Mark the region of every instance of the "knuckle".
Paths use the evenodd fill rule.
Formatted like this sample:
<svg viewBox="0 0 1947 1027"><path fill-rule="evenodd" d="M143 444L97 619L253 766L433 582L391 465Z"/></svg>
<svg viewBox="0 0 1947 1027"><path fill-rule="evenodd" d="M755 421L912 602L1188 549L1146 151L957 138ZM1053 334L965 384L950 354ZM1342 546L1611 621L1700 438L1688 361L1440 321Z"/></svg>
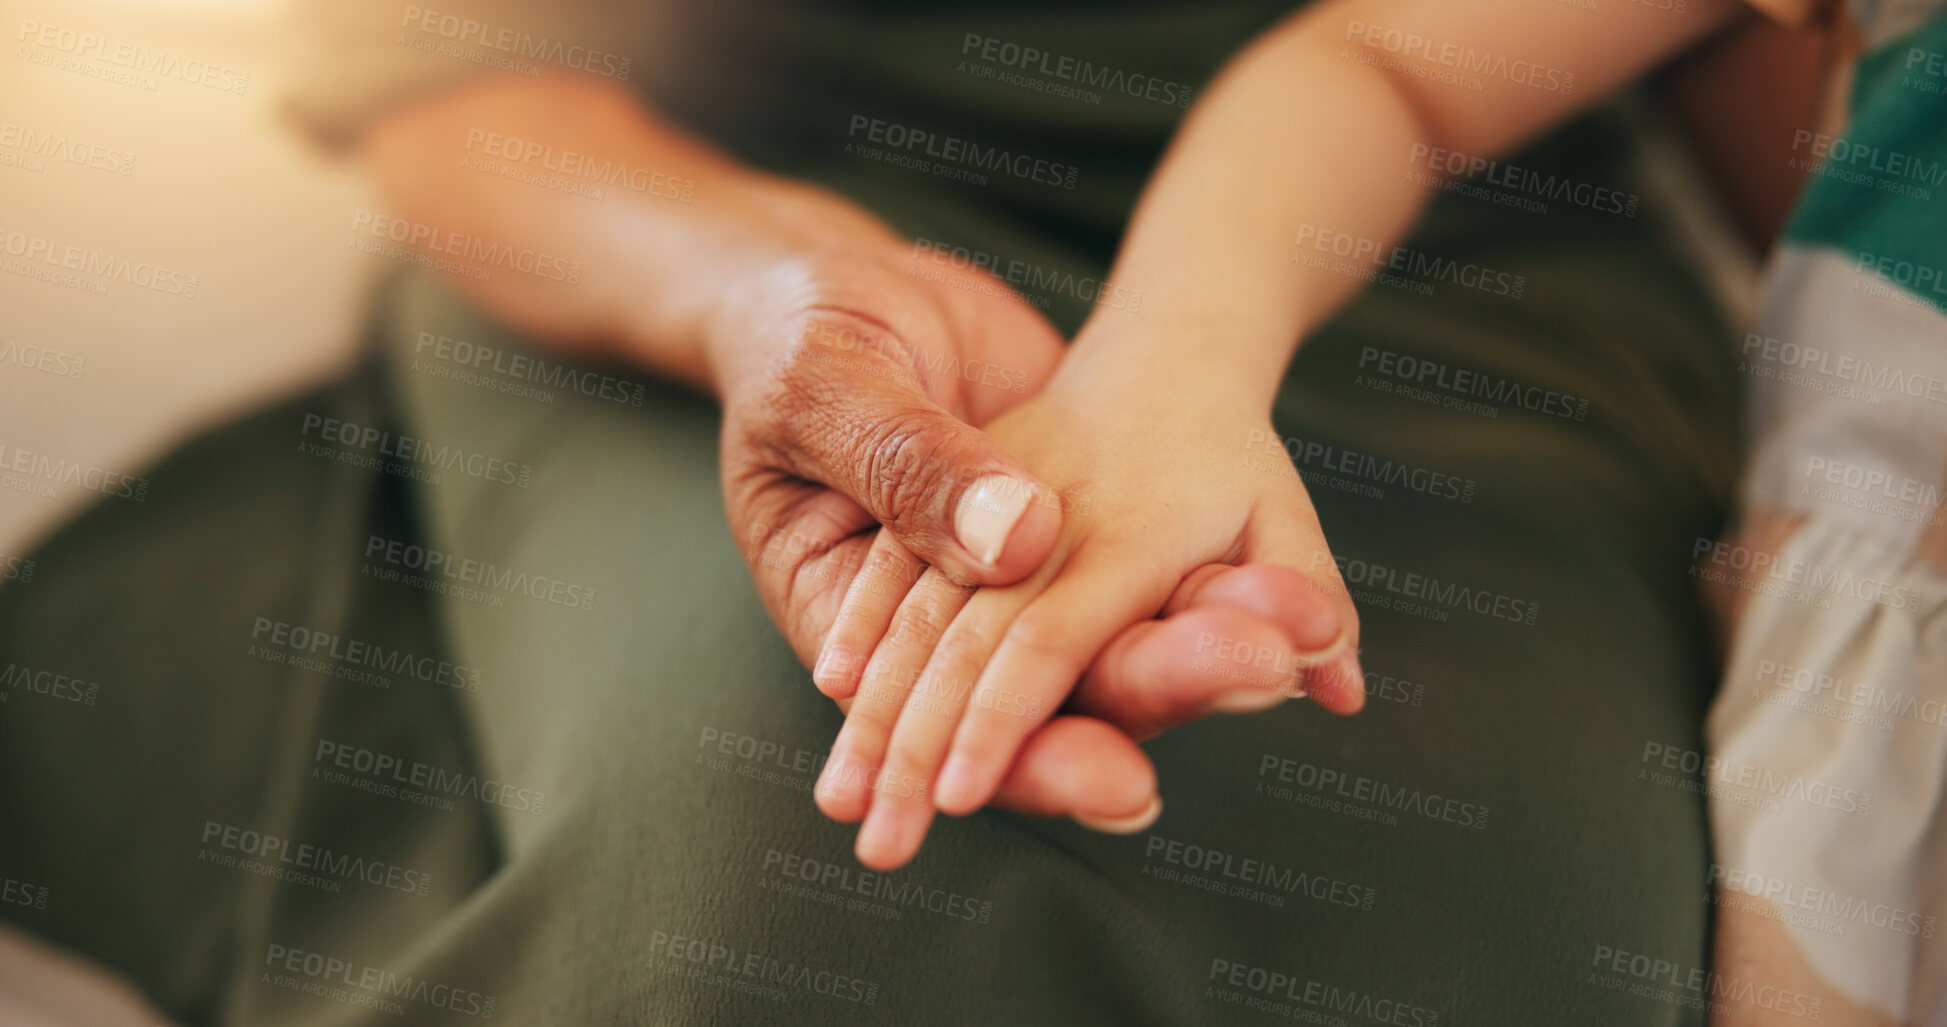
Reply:
<svg viewBox="0 0 1947 1027"><path fill-rule="evenodd" d="M1051 616L1030 610L1022 615L1008 630L1006 640L1011 647L1022 650L1031 655L1067 658L1072 644L1073 632L1063 623Z"/></svg>
<svg viewBox="0 0 1947 1027"><path fill-rule="evenodd" d="M919 561L900 546L879 545L874 547L867 559L868 563L867 569L876 576L902 578L914 576L919 567Z"/></svg>
<svg viewBox="0 0 1947 1027"><path fill-rule="evenodd" d="M970 715L976 713L999 724L1009 725L1009 732L1015 736L1043 722L1051 711L1051 706L1038 697L1013 690L1001 685L990 685L970 697Z"/></svg>
<svg viewBox="0 0 1947 1027"><path fill-rule="evenodd" d="M901 572L886 572L868 567L858 574L847 602L855 601L862 616L868 610L874 613L880 625L893 621L898 607L909 593L912 575Z"/></svg>
<svg viewBox="0 0 1947 1027"><path fill-rule="evenodd" d="M896 764L889 761L879 772L873 784L874 790L884 797L924 802L929 800L929 781L925 776L912 772L919 767L914 763Z"/></svg>
<svg viewBox="0 0 1947 1027"><path fill-rule="evenodd" d="M868 679L859 687L847 717L847 734L854 742L857 749L870 750L889 737L904 697L904 690L881 679L875 682L868 673Z"/></svg>
<svg viewBox="0 0 1947 1027"><path fill-rule="evenodd" d="M747 561L760 588L794 610L809 612L827 592L828 584L822 580L825 576L813 572L815 554L807 549L791 546L790 537L781 533L753 540Z"/></svg>
<svg viewBox="0 0 1947 1027"><path fill-rule="evenodd" d="M801 519L791 519L779 524L753 524L745 541L753 575L765 591L777 595L788 608L805 616L825 610L841 597L852 576L843 553L835 553L833 541L805 528Z"/></svg>
<svg viewBox="0 0 1947 1027"><path fill-rule="evenodd" d="M955 737L954 746L956 751L977 765L990 765L1000 762L1003 756L1007 755L1007 740L1004 731L1004 726L983 715L984 711L974 708L968 710L965 720Z"/></svg>
<svg viewBox="0 0 1947 1027"><path fill-rule="evenodd" d="M938 419L919 409L889 411L853 435L853 458L857 466L862 467L872 500L883 519L905 533L909 543L925 512L941 506L946 477L938 472L943 465Z"/></svg>
<svg viewBox="0 0 1947 1027"><path fill-rule="evenodd" d="M961 698L968 692L986 660L988 652L977 640L965 637L947 637L936 648L933 658L934 676L941 694L949 698Z"/></svg>
<svg viewBox="0 0 1947 1027"><path fill-rule="evenodd" d="M899 640L922 644L936 638L952 614L941 598L920 592L910 594L896 617L892 632L893 637Z"/></svg>
<svg viewBox="0 0 1947 1027"><path fill-rule="evenodd" d="M890 334L866 321L805 309L787 318L774 352L760 369L744 406L756 413L759 423L788 429L803 424L817 424L845 406L842 401L855 393L859 379L896 380L894 355L902 348Z"/></svg>
<svg viewBox="0 0 1947 1027"><path fill-rule="evenodd" d="M1101 557L1112 560L1139 560L1155 550L1158 536L1156 526L1149 522L1149 517L1133 517L1096 518L1089 522L1089 545Z"/></svg>
<svg viewBox="0 0 1947 1027"><path fill-rule="evenodd" d="M841 434L846 409L844 392L835 384L833 367L820 366L815 358L787 354L761 372L760 379L747 396L741 394L726 406L725 428L735 446L755 449L761 462L793 471L800 465L792 458L823 440Z"/></svg>
<svg viewBox="0 0 1947 1027"><path fill-rule="evenodd" d="M885 776L891 778L918 779L928 775L931 769L931 760L911 741L896 737L889 743L883 764Z"/></svg>
<svg viewBox="0 0 1947 1027"><path fill-rule="evenodd" d="M907 593L900 620L905 628L922 633L929 639L938 639L966 602L956 589L922 586Z"/></svg>
<svg viewBox="0 0 1947 1027"><path fill-rule="evenodd" d="M814 295L788 318L778 366L794 373L817 373L825 377L853 377L861 374L879 378L899 379L901 370L910 371L911 357L909 346L898 331L879 316Z"/></svg>
<svg viewBox="0 0 1947 1027"><path fill-rule="evenodd" d="M829 611L833 602L834 585L826 574L802 573L810 568L801 568L801 572L789 578L783 589L781 600L785 616L789 621L789 639L813 647L820 643L831 628Z"/></svg>

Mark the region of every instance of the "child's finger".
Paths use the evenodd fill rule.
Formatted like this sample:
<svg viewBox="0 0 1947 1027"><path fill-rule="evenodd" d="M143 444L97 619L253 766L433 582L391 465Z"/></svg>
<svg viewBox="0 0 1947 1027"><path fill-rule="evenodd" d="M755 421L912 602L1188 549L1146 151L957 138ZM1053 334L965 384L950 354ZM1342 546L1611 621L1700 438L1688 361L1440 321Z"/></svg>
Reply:
<svg viewBox="0 0 1947 1027"><path fill-rule="evenodd" d="M885 870L903 865L918 851L934 812L930 790L982 670L1009 625L1033 597L1020 588L985 589L971 599L942 636L916 685L909 693L884 755L881 787L876 790L856 843L857 858L874 869Z"/></svg>
<svg viewBox="0 0 1947 1027"><path fill-rule="evenodd" d="M1088 665L1118 631L1159 611L1175 582L1159 580L1155 566L1144 555L1118 547L1083 546L1048 587L1014 619L979 677L935 788L935 807L960 816L987 804L1023 740L1054 710L1077 682Z"/></svg>
<svg viewBox="0 0 1947 1027"><path fill-rule="evenodd" d="M878 530L861 569L850 586L825 641L813 671L813 683L827 696L837 699L852 696L872 652L886 632L896 610L926 568L889 532Z"/></svg>
<svg viewBox="0 0 1947 1027"><path fill-rule="evenodd" d="M1296 653L1279 626L1259 614L1231 605L1201 604L1160 620L1141 623L1118 634L1088 669L1071 705L1077 712L1107 720L1140 740L1212 712L1245 713L1268 709L1288 698L1300 698L1304 656Z"/></svg>
<svg viewBox="0 0 1947 1027"><path fill-rule="evenodd" d="M993 805L1036 816L1068 816L1089 828L1118 834L1143 829L1159 810L1154 765L1125 730L1092 717L1065 714L1056 716L1027 739L996 795ZM849 709L851 699L838 701L841 710Z"/></svg>
<svg viewBox="0 0 1947 1027"><path fill-rule="evenodd" d="M865 815L871 789L876 788L885 748L911 689L937 643L973 591L954 583L936 568L928 568L904 598L892 618L889 630L874 650L814 793L815 802L828 816L845 823Z"/></svg>

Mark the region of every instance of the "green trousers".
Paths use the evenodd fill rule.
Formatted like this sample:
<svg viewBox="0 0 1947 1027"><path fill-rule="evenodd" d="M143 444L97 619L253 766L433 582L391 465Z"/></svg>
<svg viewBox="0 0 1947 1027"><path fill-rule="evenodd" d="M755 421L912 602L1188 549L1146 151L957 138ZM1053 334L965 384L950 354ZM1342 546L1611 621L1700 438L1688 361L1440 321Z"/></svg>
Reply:
<svg viewBox="0 0 1947 1027"><path fill-rule="evenodd" d="M354 374L202 435L152 469L146 499L108 498L27 556L0 592L0 875L42 901L0 903L0 917L123 971L184 1022L221 1025L548 1024L1693 1024L1704 1018L1680 978L1708 964L1707 841L1701 794L1665 757L1696 751L1712 678L1687 568L1694 542L1716 530L1731 479L1735 389L1726 335L1650 219L1569 209L1526 223L1457 197L1416 241L1412 262L1304 347L1277 406L1280 439L1238 440L1240 462L1294 461L1306 478L1363 619L1369 708L1349 721L1297 702L1258 716L1208 718L1150 742L1167 811L1150 832L1122 838L999 811L942 821L909 869L872 875L849 857L852 829L822 819L808 793L840 720L765 617L722 515L713 406L626 369L567 369L418 277L398 280L375 308L370 359Z"/></svg>

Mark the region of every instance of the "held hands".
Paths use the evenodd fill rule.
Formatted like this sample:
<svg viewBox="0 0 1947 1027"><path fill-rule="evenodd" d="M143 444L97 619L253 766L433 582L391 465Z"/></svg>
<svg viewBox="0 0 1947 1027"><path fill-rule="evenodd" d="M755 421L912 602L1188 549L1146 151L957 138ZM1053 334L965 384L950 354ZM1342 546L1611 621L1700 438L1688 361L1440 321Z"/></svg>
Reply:
<svg viewBox="0 0 1947 1027"><path fill-rule="evenodd" d="M1042 390L1063 352L1060 337L1038 313L990 277L914 261L912 247L864 213L827 194L784 183L768 184L709 227L711 245L746 235L755 258L719 261L731 271L707 295L711 383L724 404L722 467L730 525L773 620L809 666L840 611L849 589L864 567L883 583L890 559L914 571L892 573L902 596L924 558L932 581L951 587L1016 582L1038 567L1054 547L1063 513L1050 502L1022 508L1009 531L995 517L969 526L956 516L983 478L1035 482L1027 466L978 428ZM1245 620L1276 617L1280 601L1248 572L1199 575L1178 589L1164 620L1133 623L1081 683L1069 712L1041 716L992 800L997 804L1035 815L1068 816L1101 829L1139 829L1155 816L1154 770L1135 740L1207 714L1222 697L1247 689L1257 699L1263 689L1201 668L1200 638L1263 638L1266 629Z"/></svg>
<svg viewBox="0 0 1947 1027"><path fill-rule="evenodd" d="M561 350L627 360L712 393L724 406L721 463L729 524L774 622L808 665L817 654L867 556L913 572L889 572L902 596L924 562L930 579L962 586L1013 584L1033 573L1055 548L1064 513L1053 502L1006 508L1008 488L982 489L982 479L1037 483L1028 466L979 429L1040 391L1063 356L1062 340L1044 318L991 276L918 260L911 244L865 210L832 192L745 167L640 105L625 89L575 76L477 79L402 106L367 133L359 147L403 217L473 236L528 239L537 249L586 256L586 273L574 288L519 276L457 283L483 310ZM1100 653L1063 713L1043 708L993 799L1013 809L1128 829L1153 816L1154 771L1134 740L1203 715L1244 688L1261 701L1263 688L1199 668L1254 629L1227 620L1252 616L1277 624L1286 603L1254 571L1209 566L1180 581L1158 621L1137 618ZM455 173L466 132L486 120L554 146L637 166L654 166L698 184L692 204L649 199L600 205L487 176ZM1203 636L1221 639L1218 650L1198 652Z"/></svg>
<svg viewBox="0 0 1947 1027"><path fill-rule="evenodd" d="M815 795L822 810L841 822L864 820L856 846L861 862L878 869L898 868L917 853L935 811L964 816L993 800L1023 747L1082 683L1074 706L1091 710L1091 678L1139 676L1145 663L1176 679L1202 678L1203 712L1249 712L1306 694L1334 713L1355 713L1364 701L1356 618L1297 472L1271 473L1244 459L1246 441L1269 430L1268 417L1216 389L1190 395L1097 384L1096 376L1069 363L1046 390L986 424L986 432L1031 468L1045 486L989 481L962 500L959 521L985 525L1025 519L1060 505L1061 527L1052 555L1019 584L967 588L882 534L846 597L813 676L821 689L851 705ZM1154 817L1153 809L1103 828L1140 831ZM1122 722L1141 721L1140 700L1117 711Z"/></svg>

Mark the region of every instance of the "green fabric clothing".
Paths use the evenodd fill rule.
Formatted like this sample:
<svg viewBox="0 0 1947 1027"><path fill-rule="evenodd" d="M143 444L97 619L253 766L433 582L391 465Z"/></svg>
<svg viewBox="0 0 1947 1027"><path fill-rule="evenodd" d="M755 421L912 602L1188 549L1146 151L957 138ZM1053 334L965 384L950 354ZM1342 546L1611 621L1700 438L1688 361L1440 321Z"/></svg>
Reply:
<svg viewBox="0 0 1947 1027"><path fill-rule="evenodd" d="M1361 608L1370 708L1348 721L1298 702L1259 716L1210 718L1150 742L1167 809L1153 830L1127 839L997 811L939 823L915 864L893 875L865 875L849 855L852 829L823 820L808 793L840 720L766 618L724 522L711 404L622 369L555 370L550 359L416 274L393 282L371 322L373 360L354 376L210 433L154 468L147 502L106 501L37 550L34 580L0 585L0 661L100 683L93 706L11 686L0 709L0 873L49 888L47 908L0 915L124 971L186 1022L268 1026L499 1022L526 1024L1162 1024L1255 1022L1701 1024L1689 993L1614 971L1614 953L1707 967L1706 824L1695 775L1665 772L1646 752L1695 751L1712 678L1686 569L1693 541L1714 531L1730 486L1735 393L1727 335L1649 205L1604 211L1506 188L1442 197L1396 272L1306 345L1278 401L1278 444L1239 442L1239 461L1296 461ZM647 93L751 159L845 189L910 234L1098 279L1139 182L1181 109L1144 99L1064 106L1042 93L1000 93L945 63L966 33L1019 37L1195 87L1272 9L1048 16L1012 6L889 22L858 14L806 44L810 13L735 42L749 72L721 93L692 84L724 50L700 45L680 68L639 60ZM887 112L1080 167L1091 188L1071 191L1002 176L979 188L844 153L846 125L862 94ZM1611 107L1512 163L1634 195L1630 111ZM1046 290L1052 317L1072 329L1091 303L1079 287Z"/></svg>
<svg viewBox="0 0 1947 1027"><path fill-rule="evenodd" d="M1256 1023L1243 998L1371 1022L1699 1023L1683 1003L1623 993L1597 957L1617 951L1706 966L1702 799L1642 756L1649 745L1694 751L1710 677L1684 570L1691 539L1710 533L1726 483L1726 362L1716 327L1635 221L1590 221L1606 245L1508 236L1509 260L1531 270L1521 301L1470 293L1375 294L1305 349L1277 410L1363 612L1371 708L1348 722L1299 703L1253 718L1213 718L1153 741L1167 812L1152 832L1124 839L995 811L942 823L911 869L873 878L849 859L850 829L821 819L807 792L839 721L764 616L724 524L715 469L713 409L697 398L649 383L640 406L507 371L523 344L421 280L400 283L374 322L383 365L198 440L154 471L147 502L107 501L37 552L34 580L0 589L0 651L7 662L100 683L94 706L14 689L0 712L0 771L7 781L0 871L50 888L49 908L11 918L125 971L189 1022L237 1024L464 1023L491 997L495 1020L517 1023ZM526 488L425 455L381 474L299 448L319 440L305 418L334 418L526 468ZM1422 386L1444 400L1462 369L1566 396L1567 416L1490 401L1491 417L1368 386L1389 378L1374 350L1449 367ZM436 354L439 336L502 350L475 381ZM203 859L255 853L266 863L336 884L280 880ZM433 563L410 544L443 553L445 595L396 580ZM430 876L425 895L403 889L369 864ZM367 863L362 872L301 851L306 844Z"/></svg>

